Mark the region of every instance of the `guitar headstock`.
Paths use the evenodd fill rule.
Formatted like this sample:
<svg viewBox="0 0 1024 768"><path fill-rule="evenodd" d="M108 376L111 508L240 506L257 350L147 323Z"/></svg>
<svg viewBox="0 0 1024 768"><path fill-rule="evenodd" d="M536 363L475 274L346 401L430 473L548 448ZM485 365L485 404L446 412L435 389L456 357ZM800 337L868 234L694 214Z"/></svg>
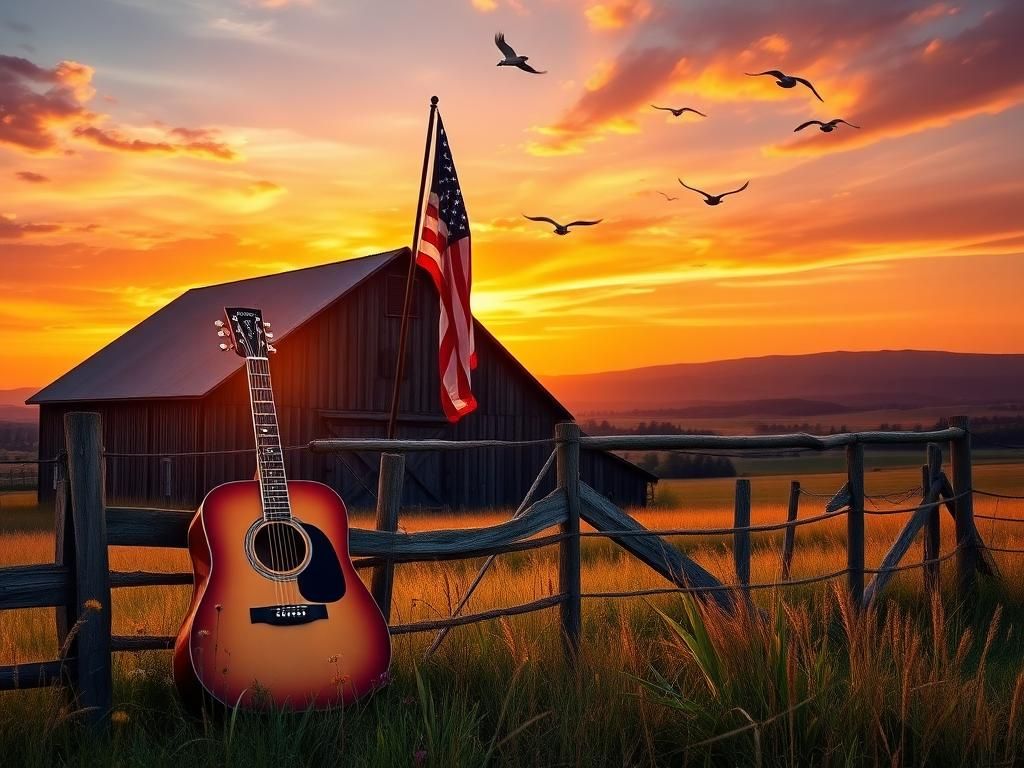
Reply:
<svg viewBox="0 0 1024 768"><path fill-rule="evenodd" d="M218 330L217 335L224 340L219 345L222 351L232 350L245 359L255 358L266 358L269 354L277 351L270 342L274 335L270 330L270 323L263 321L262 310L251 308L230 308L225 308L225 318L214 323Z"/></svg>

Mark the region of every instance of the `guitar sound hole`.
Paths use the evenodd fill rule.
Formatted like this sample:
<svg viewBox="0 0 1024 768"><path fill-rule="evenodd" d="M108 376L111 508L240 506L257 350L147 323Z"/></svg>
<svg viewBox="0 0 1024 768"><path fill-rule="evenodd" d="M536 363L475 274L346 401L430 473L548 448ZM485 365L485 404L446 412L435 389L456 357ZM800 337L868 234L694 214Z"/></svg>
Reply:
<svg viewBox="0 0 1024 768"><path fill-rule="evenodd" d="M262 567L273 573L283 574L291 573L299 569L307 559L307 540L294 525L286 522L269 522L258 529L253 540L253 554Z"/></svg>

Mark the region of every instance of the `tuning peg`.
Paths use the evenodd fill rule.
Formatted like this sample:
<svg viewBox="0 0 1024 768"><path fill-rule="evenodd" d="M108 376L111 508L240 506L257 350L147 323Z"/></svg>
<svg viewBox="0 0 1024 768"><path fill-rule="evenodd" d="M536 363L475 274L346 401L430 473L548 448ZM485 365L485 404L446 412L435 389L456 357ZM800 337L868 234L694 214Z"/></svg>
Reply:
<svg viewBox="0 0 1024 768"><path fill-rule="evenodd" d="M226 351L231 348L228 344L224 343L221 343L220 342L219 347L221 351Z"/></svg>
<svg viewBox="0 0 1024 768"><path fill-rule="evenodd" d="M214 321L214 323L215 327L219 328L223 328L225 324L223 321L218 319Z"/></svg>
<svg viewBox="0 0 1024 768"><path fill-rule="evenodd" d="M222 329L217 331L217 335L220 337L226 337L230 334L226 331Z"/></svg>
<svg viewBox="0 0 1024 768"><path fill-rule="evenodd" d="M265 333L266 339L270 340L274 338L274 333L269 331Z"/></svg>
<svg viewBox="0 0 1024 768"><path fill-rule="evenodd" d="M270 329L271 327L271 323L264 321L263 323L263 327L266 329Z"/></svg>
<svg viewBox="0 0 1024 768"><path fill-rule="evenodd" d="M268 345L268 351L271 353L276 353L278 350L272 345Z"/></svg>

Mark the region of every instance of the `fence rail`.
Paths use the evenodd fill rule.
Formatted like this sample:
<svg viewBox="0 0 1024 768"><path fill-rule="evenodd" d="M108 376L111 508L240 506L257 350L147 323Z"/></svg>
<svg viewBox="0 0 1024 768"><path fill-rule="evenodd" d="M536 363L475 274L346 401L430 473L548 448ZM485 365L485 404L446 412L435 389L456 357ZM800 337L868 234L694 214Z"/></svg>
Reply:
<svg viewBox="0 0 1024 768"><path fill-rule="evenodd" d="M486 563L450 617L389 625L392 635L437 631L431 653L452 627L557 607L568 657L575 660L581 633L582 600L692 593L730 610L754 590L787 588L844 578L856 606L877 600L895 573L921 568L928 591L939 589L939 564L955 559L960 596L972 594L977 574L999 575L990 551L1016 553L1020 550L985 546L974 518L1013 523L1024 519L973 513L973 495L1021 498L972 488L971 433L966 417L956 417L947 429L918 432L856 432L821 437L807 434L755 436L671 435L584 437L575 423L559 424L553 439L528 442L553 446L553 452L510 521L483 528L433 530L410 533L398 532L405 452L466 450L519 446L523 442L359 439L315 440L305 447L314 452L382 451L376 528L350 530L350 550L357 568L372 568L371 591L389 621L394 568L401 563L487 557ZM111 702L111 652L161 650L173 647L174 637L111 634L110 589L192 584L191 572L110 571L108 546L186 548L193 513L176 510L106 505L103 493L101 432L98 414L68 413L65 419L66 453L58 458L55 563L0 568L0 610L55 607L61 656L54 660L0 667L0 690L64 683L92 724L104 724ZM847 483L833 495L811 494L792 482L785 522L758 524L750 523L750 482L739 479L732 527L648 529L580 479L580 450L825 450L846 449ZM465 614L460 613L496 555L558 546L559 592L524 604ZM590 536L610 539L672 583L671 587L586 593L580 583L581 540ZM864 495L864 446L919 443L927 446L920 487L881 498ZM847 521L847 566L830 573L793 579L791 572L797 528L841 517ZM665 537L731 535L736 582L724 584ZM864 566L864 516L906 513L907 521L878 568ZM781 582L750 583L751 535L782 531ZM956 546L944 555L938 551L942 508L954 518ZM904 502L920 492L918 504L896 509L865 509L865 501ZM537 501L532 498L552 466L558 476L555 490ZM924 531L924 557L918 562L902 563L919 532ZM800 497L816 498L825 511L799 518ZM952 477L942 473L942 444L949 445Z"/></svg>

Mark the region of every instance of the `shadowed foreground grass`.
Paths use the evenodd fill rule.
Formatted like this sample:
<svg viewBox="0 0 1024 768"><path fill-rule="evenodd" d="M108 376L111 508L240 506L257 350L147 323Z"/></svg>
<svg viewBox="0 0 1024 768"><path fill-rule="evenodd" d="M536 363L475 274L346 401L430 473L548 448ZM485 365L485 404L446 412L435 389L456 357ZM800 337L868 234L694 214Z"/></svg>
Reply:
<svg viewBox="0 0 1024 768"><path fill-rule="evenodd" d="M181 713L169 679L168 653L116 654L114 720L108 741L86 736L58 691L0 693L0 764L16 766L249 766L820 765L1018 765L1024 763L1024 555L995 554L1004 577L1001 586L982 582L977 598L961 606L950 592L932 606L923 595L917 570L896 575L880 608L859 616L847 608L840 583L753 593L766 618L729 617L673 595L648 600L586 600L583 643L576 666L565 664L556 610L455 629L436 656L424 662L423 652L433 635L396 636L391 686L345 712L193 719ZM446 615L468 585L480 561L399 565L395 589L396 622ZM552 549L501 557L469 606L474 611L536 599L558 589L556 552ZM673 506L638 513L649 526L728 527L732 483L700 481L669 485ZM116 633L172 634L188 602L186 588L118 589L112 612ZM583 541L583 591L660 587L666 583L606 540ZM56 651L52 610L0 612L0 663L46 659ZM845 564L845 523L839 519L799 530L794 570L796 578L834 570ZM51 559L53 540L45 531L5 531L0 537L0 564ZM153 570L187 568L185 552L111 548L112 568ZM731 582L731 536L676 541L718 577ZM754 480L754 523L783 519L785 482ZM877 564L905 520L904 514L869 518L866 550L869 566ZM781 533L755 536L752 581L776 581ZM1020 469L978 467L976 487L1020 493ZM978 523L987 543L1024 548L1024 525ZM869 493L890 493L912 484L915 472L885 471L869 475ZM495 522L508 514L489 513L468 519L409 518L402 523L411 529ZM978 499L977 511L1024 518L1024 503ZM810 490L833 491L840 478L822 476ZM953 545L949 517L943 516L943 552ZM953 561L942 564L943 585L953 586ZM808 496L800 515L820 512ZM905 562L921 556L919 542Z"/></svg>

